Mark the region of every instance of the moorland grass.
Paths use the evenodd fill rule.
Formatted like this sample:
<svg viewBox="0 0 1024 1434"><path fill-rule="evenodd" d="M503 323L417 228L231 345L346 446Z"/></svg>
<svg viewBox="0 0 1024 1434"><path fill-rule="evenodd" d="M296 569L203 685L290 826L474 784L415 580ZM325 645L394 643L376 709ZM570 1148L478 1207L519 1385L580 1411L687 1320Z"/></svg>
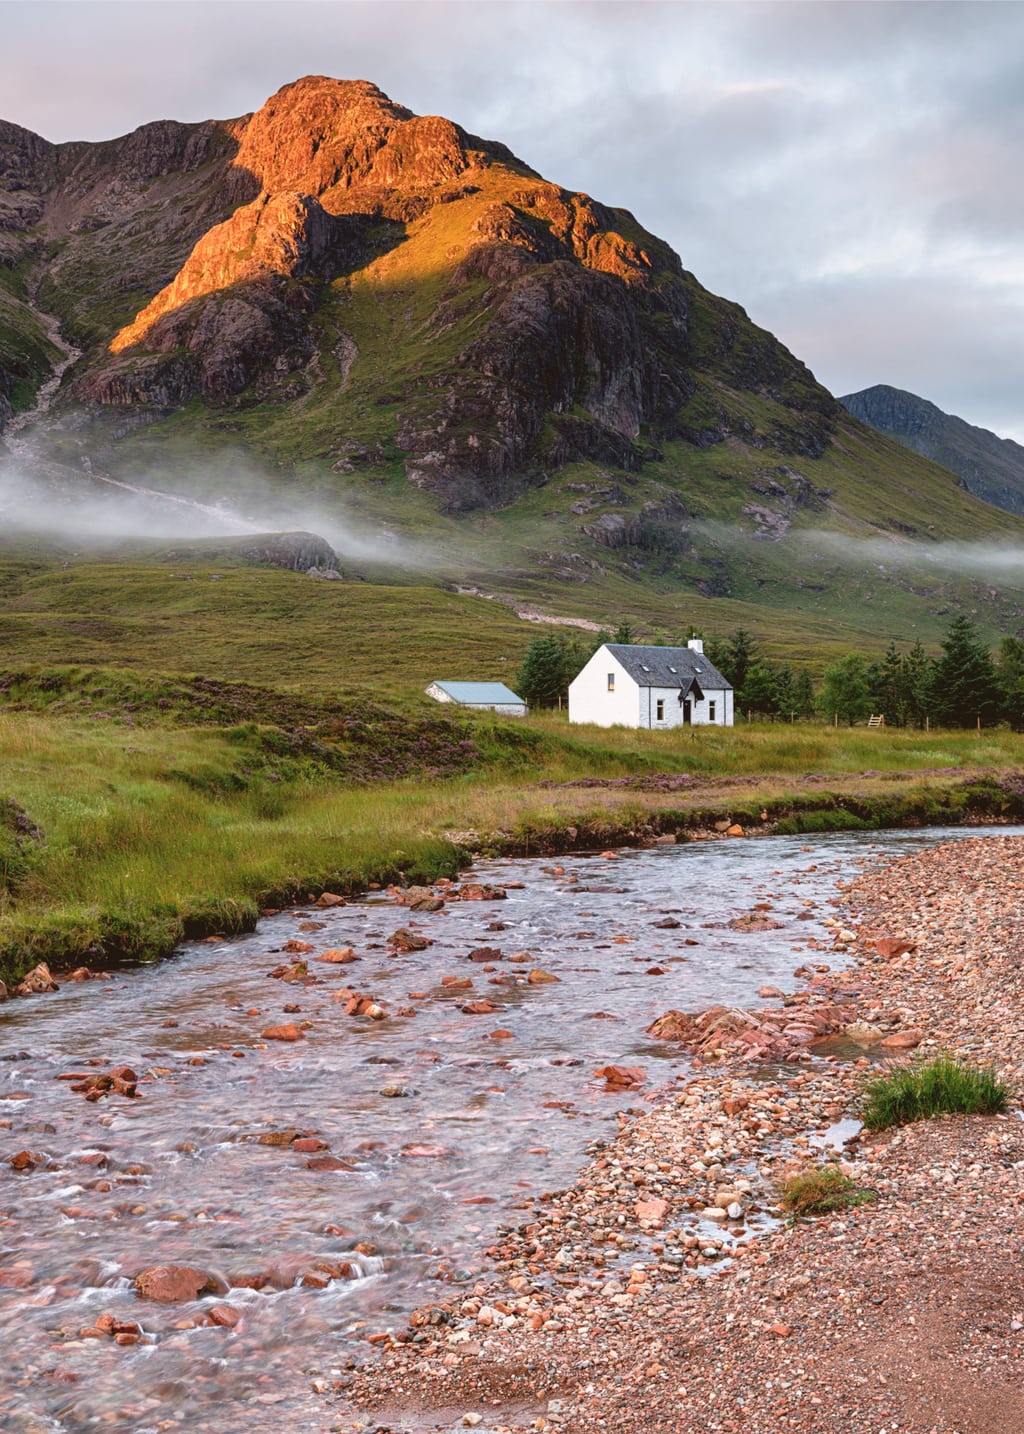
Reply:
<svg viewBox="0 0 1024 1434"><path fill-rule="evenodd" d="M862 1119L868 1130L880 1130L944 1114L995 1114L1005 1109L1008 1099L1008 1089L992 1067L981 1067L961 1060L946 1052L931 1058L917 1058L874 1077L867 1082L863 1092Z"/></svg>

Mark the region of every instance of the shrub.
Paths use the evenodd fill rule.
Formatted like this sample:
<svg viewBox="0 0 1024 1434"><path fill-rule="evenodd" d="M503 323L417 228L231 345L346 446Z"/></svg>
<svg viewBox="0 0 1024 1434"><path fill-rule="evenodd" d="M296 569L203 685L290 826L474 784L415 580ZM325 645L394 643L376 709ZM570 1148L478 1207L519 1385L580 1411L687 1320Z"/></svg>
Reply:
<svg viewBox="0 0 1024 1434"><path fill-rule="evenodd" d="M810 1216L824 1214L870 1202L877 1198L874 1192L860 1187L835 1165L826 1165L790 1178L781 1183L779 1188L782 1206L794 1216Z"/></svg>
<svg viewBox="0 0 1024 1434"><path fill-rule="evenodd" d="M879 1130L947 1113L986 1114L1001 1112L1007 1106L1008 1090L991 1067L978 1067L943 1053L931 1059L917 1058L869 1080L863 1091L862 1118L867 1129Z"/></svg>

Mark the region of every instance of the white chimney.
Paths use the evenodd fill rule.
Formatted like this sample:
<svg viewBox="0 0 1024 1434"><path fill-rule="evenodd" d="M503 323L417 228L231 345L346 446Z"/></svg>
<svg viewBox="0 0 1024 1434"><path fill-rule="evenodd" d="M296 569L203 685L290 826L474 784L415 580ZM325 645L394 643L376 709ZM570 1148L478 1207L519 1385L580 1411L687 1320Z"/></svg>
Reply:
<svg viewBox="0 0 1024 1434"><path fill-rule="evenodd" d="M687 647L697 653L703 655L704 647L702 639L696 638L692 638L688 640Z"/></svg>

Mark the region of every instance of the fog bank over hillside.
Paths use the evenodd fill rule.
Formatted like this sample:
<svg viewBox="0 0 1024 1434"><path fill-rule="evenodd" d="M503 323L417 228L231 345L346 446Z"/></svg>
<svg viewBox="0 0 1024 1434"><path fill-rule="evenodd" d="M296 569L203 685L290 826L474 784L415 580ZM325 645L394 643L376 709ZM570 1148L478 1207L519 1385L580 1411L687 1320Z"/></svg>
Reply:
<svg viewBox="0 0 1024 1434"><path fill-rule="evenodd" d="M173 490L171 478L147 473L134 483L94 471L72 476L61 475L49 464L41 475L21 462L0 464L0 535L29 535L61 543L106 549L131 544L242 538L264 534L301 531L322 537L343 560L427 571L433 562L426 551L384 530L375 530L347 513L342 503L294 502L257 475L238 472L235 476L235 493L205 503Z"/></svg>

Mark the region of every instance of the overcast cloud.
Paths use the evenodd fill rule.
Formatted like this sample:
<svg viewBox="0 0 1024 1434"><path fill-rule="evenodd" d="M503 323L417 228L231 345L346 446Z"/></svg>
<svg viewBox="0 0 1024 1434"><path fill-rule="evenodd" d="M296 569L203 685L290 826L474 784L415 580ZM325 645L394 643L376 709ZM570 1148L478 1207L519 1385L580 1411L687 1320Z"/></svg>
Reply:
<svg viewBox="0 0 1024 1434"><path fill-rule="evenodd" d="M151 119L226 118L257 108L280 86L308 72L369 79L416 112L445 114L474 132L502 140L546 177L628 209L673 245L704 285L744 305L754 319L777 334L837 395L882 382L911 390L968 420L1024 442L1024 191L1018 176L1024 141L1024 4L1012 3L642 3L487 3L308 3L304 0L101 3L0 2L0 115L55 140L111 138Z"/></svg>

